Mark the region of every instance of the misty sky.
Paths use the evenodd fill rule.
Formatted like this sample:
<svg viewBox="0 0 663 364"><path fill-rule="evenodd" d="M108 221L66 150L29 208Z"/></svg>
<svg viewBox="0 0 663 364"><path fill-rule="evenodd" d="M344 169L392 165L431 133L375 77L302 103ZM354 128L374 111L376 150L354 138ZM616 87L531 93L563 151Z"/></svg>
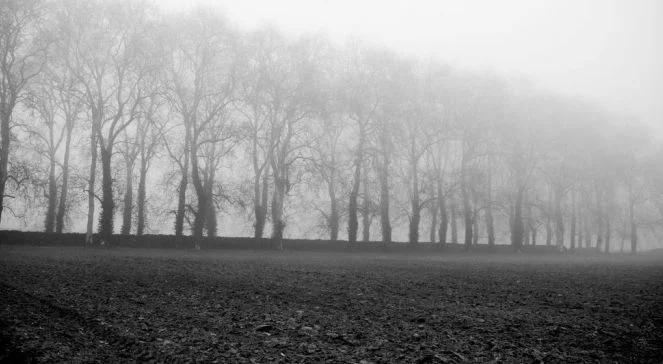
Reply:
<svg viewBox="0 0 663 364"><path fill-rule="evenodd" d="M608 110L634 114L655 127L663 134L663 0L492 0L436 1L413 0L405 1L352 0L214 0L201 0L202 3L217 6L236 24L244 28L252 28L266 23L276 25L285 32L293 34L321 32L340 42L352 37L387 46L394 50L423 57L434 57L458 67L499 72L510 77L525 77L544 87L597 101ZM193 0L160 0L156 2L172 12L190 7Z"/></svg>

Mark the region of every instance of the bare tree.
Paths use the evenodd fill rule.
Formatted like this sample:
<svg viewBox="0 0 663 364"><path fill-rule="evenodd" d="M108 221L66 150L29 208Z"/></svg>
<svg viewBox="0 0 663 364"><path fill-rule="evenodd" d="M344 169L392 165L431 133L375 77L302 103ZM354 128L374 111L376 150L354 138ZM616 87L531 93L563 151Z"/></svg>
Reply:
<svg viewBox="0 0 663 364"><path fill-rule="evenodd" d="M51 78L42 73L33 86L26 98L25 102L37 117L38 123L27 127L28 133L35 142L33 147L37 153L46 158L48 162L48 180L45 194L47 201L45 220L45 232L54 232L56 223L56 213L58 201L58 187L56 179L57 170L59 166L58 152L68 130L67 126L60 118L57 112L57 96Z"/></svg>
<svg viewBox="0 0 663 364"><path fill-rule="evenodd" d="M71 158L72 139L74 135L74 131L82 115L84 106L79 96L78 82L75 76L66 66L66 57L59 54L56 59L58 63L54 62L51 56L50 70L49 74L52 78L52 89L55 94L56 106L64 121L65 134L64 151L62 166L60 196L56 216L56 221L55 232L62 233L64 229L64 223L67 212L67 205L68 199L71 168L70 164ZM60 51L66 51L68 47L61 47Z"/></svg>
<svg viewBox="0 0 663 364"><path fill-rule="evenodd" d="M433 203L434 193L428 198L421 198L424 183L420 182L422 158L437 144L441 142L443 122L442 118L443 108L437 94L438 88L434 77L438 76L435 69L430 66L425 66L418 70L406 82L411 85L409 89L408 102L405 112L403 143L406 151L407 181L410 206L409 216L409 243L417 243L419 239L419 228L421 217L421 213L426 204ZM433 235L433 241L435 229L432 229Z"/></svg>
<svg viewBox="0 0 663 364"><path fill-rule="evenodd" d="M351 44L345 51L343 61L343 70L340 74L342 87L340 87L341 101L347 116L353 123L355 137L351 139L356 143L353 149L351 189L348 198L348 240L350 244L356 243L359 224L358 218L359 206L360 186L364 180L363 204L361 208L362 214L364 240L367 241L370 233L369 212L370 200L368 190L368 164L370 144L369 134L373 131L378 108L383 101L378 82L377 65L380 56L379 52L358 44Z"/></svg>
<svg viewBox="0 0 663 364"><path fill-rule="evenodd" d="M128 128L124 130L122 143L118 147L120 153L123 157L124 161L126 178L125 179L125 190L122 209L122 224L120 232L124 235L130 234L131 232L133 216L133 185L134 167L138 156L139 150L137 139L137 134L142 125L143 118L137 116L137 120L134 124L136 130L132 130L130 136Z"/></svg>
<svg viewBox="0 0 663 364"><path fill-rule="evenodd" d="M178 203L176 212L175 235L182 235L185 212L186 194L189 172L199 205L194 213L193 235L202 236L205 227L209 236L216 236L216 209L214 205L214 192L216 172L222 157L231 150L225 142L236 136L230 132L229 114L234 95L237 52L233 33L222 18L201 8L196 10L187 20L173 23L171 36L174 38L170 46L170 59L166 70L167 78L168 100L181 119L184 132L184 144L181 155L176 155L171 147L167 147L171 156L179 165L181 172Z"/></svg>
<svg viewBox="0 0 663 364"><path fill-rule="evenodd" d="M526 194L531 185L536 168L539 162L537 152L537 142L535 129L537 120L536 108L540 105L536 97L526 98L519 96L512 99L507 116L503 121L500 137L502 154L507 168L508 168L511 191L510 201L512 206L510 216L511 245L517 250L522 247L526 233L523 215L523 210L526 200Z"/></svg>
<svg viewBox="0 0 663 364"><path fill-rule="evenodd" d="M392 227L390 217L390 202L392 163L395 153L395 139L401 130L402 122L405 118L404 98L405 86L408 80L407 75L411 73L409 60L399 58L393 54L383 51L379 61L375 65L378 78L377 91L382 95L380 98L381 102L377 111L375 126L375 161L379 186L379 205L382 242L385 246L392 242Z"/></svg>
<svg viewBox="0 0 663 364"><path fill-rule="evenodd" d="M137 220L136 235L143 235L146 225L146 206L147 198L146 189L148 172L157 153L161 144L163 133L166 123L159 120L159 110L163 100L159 97L154 95L142 106L144 113L144 124L139 127L137 141L139 158L140 162L139 169L139 178L137 196Z"/></svg>
<svg viewBox="0 0 663 364"><path fill-rule="evenodd" d="M282 240L285 227L284 212L286 196L291 186L290 175L291 167L301 156L301 151L307 144L306 135L302 132L307 126L304 122L316 115L316 107L319 103L318 96L318 71L317 66L319 54L322 50L316 39L302 39L292 44L276 37L270 67L273 71L265 81L262 99L268 111L269 149L268 153L273 185L271 206L272 238L277 246L282 249Z"/></svg>
<svg viewBox="0 0 663 364"><path fill-rule="evenodd" d="M62 11L60 28L64 36L71 40L68 64L69 70L75 74L82 89L82 97L91 114L90 139L91 160L88 193L88 210L87 241L92 242L92 224L94 209L97 151L99 153L102 169L102 182L101 211L99 223L99 232L105 239L112 234L115 203L113 197L112 159L117 138L136 118L140 102L146 95L142 85L145 77L152 69L154 58L145 53L149 39L147 35L147 10L143 5L130 1L115 3L98 1L83 4L78 2ZM104 28L98 27L104 23Z"/></svg>
<svg viewBox="0 0 663 364"><path fill-rule="evenodd" d="M46 62L47 46L46 40L40 33L42 20L42 1L36 0L5 0L0 8L0 222L2 217L7 182L10 177L8 167L9 163L11 142L13 138L12 132L15 122L13 115L15 107L23 100L28 85L42 70Z"/></svg>
<svg viewBox="0 0 663 364"><path fill-rule="evenodd" d="M474 240L474 225L477 218L478 206L474 206L472 197L476 192L477 184L481 175L479 159L488 153L488 144L490 124L499 118L500 110L505 99L503 86L499 80L462 75L463 76L453 78L449 81L452 85L446 96L448 107L447 114L454 126L460 158L458 181L465 233L464 238L465 248L469 250Z"/></svg>
<svg viewBox="0 0 663 364"><path fill-rule="evenodd" d="M319 133L312 142L310 150L311 156L310 160L314 170L319 176L326 188L327 195L329 199L329 209L323 212L329 233L330 240L334 241L338 240L341 213L339 205L339 191L342 177L341 172L341 147L340 143L344 130L344 126L337 115L326 112L319 119L320 124Z"/></svg>

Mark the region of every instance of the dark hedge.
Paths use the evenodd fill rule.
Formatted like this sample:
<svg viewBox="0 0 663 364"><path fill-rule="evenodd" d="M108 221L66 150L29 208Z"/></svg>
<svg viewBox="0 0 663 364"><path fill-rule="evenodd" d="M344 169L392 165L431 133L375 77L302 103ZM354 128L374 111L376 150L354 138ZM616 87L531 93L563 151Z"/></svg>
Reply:
<svg viewBox="0 0 663 364"><path fill-rule="evenodd" d="M196 238L189 236L159 235L114 235L104 244L110 246L140 248L159 248L196 249L196 245L202 249L251 249L255 250L276 249L271 239L265 238L260 239L245 237L236 237ZM351 246L347 241L313 240L297 239L284 239L284 249L288 250L323 251L335 251L392 252L411 253L424 252L461 253L466 252L463 244L438 244L424 243L412 244L393 242L386 247L380 242L359 242ZM58 246L84 246L85 235L81 233L67 233L59 234L55 233L12 231L0 231L0 244L15 245ZM500 253L505 254L514 253L513 248L507 245L497 245L492 248L484 244L480 244L471 247L471 253ZM525 246L520 250L524 253L549 254L561 254L556 247L538 245L540 246ZM99 238L95 237L95 241L99 242Z"/></svg>

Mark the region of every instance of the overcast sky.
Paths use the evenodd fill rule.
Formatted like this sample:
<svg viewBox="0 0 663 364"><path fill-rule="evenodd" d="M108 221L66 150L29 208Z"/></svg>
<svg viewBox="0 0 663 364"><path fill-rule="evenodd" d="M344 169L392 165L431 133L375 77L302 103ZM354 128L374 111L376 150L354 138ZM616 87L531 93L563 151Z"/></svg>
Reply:
<svg viewBox="0 0 663 364"><path fill-rule="evenodd" d="M201 2L218 7L237 25L249 29L267 23L276 25L288 33L321 32L340 42L351 36L385 45L397 51L424 57L435 57L459 67L481 70L492 70L508 75L525 76L536 83L554 90L595 100L610 110L635 114L663 132L663 0L459 0L455 1L299 0L204 0ZM192 5L192 0L158 0L169 11L183 10Z"/></svg>

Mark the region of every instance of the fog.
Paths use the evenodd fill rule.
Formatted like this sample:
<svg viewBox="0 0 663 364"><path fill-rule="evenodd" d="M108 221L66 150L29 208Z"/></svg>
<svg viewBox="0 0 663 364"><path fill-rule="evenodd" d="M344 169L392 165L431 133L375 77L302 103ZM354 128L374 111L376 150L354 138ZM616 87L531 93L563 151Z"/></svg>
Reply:
<svg viewBox="0 0 663 364"><path fill-rule="evenodd" d="M273 24L292 34L325 33L338 42L358 38L387 46L394 50L423 57L434 57L459 67L481 70L490 70L514 77L523 77L547 87L567 94L595 100L611 110L635 115L658 130L659 138L663 133L663 66L663 3L656 0L621 1L617 0L572 0L550 1L541 0L399 1L366 1L287 0L277 2L266 0L229 1L225 0L205 1L161 0L158 5L170 12L182 11L202 4L220 9L234 22L245 28L255 28L265 24Z"/></svg>
<svg viewBox="0 0 663 364"><path fill-rule="evenodd" d="M455 243L469 249L477 245L541 245L573 250L577 248L624 252L660 248L663 234L663 66L663 5L658 1L431 1L389 2L367 1L215 1L211 2L115 0L80 1L66 0L12 0L2 7L2 122L0 164L0 228L86 233L87 242L122 235L162 234L269 238L280 244L285 237L355 242Z"/></svg>

